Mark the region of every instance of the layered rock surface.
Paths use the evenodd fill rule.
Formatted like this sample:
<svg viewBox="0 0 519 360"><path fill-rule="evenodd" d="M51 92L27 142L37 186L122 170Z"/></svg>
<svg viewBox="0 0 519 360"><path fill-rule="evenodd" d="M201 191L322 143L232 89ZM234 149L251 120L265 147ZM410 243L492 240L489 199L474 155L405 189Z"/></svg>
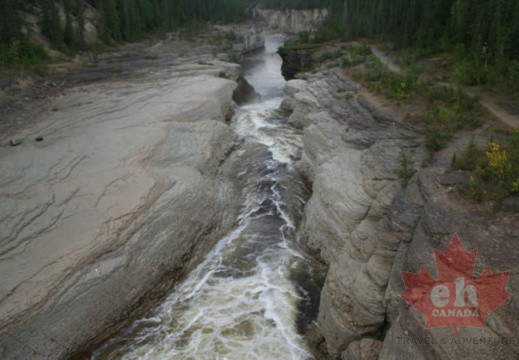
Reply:
<svg viewBox="0 0 519 360"><path fill-rule="evenodd" d="M213 60L211 64L197 64L188 58L178 59L172 64L154 69L138 69L136 77L82 86L50 101L49 108L56 110L43 112L36 124L16 133L23 141L19 147L8 147L8 139L4 137L0 151L0 274L0 359L63 358L82 351L85 344L99 341L121 326L139 304L160 295L194 265L220 235L232 226L240 199L233 177L240 165L232 155L238 139L226 123L234 106L233 96L240 73L240 66ZM34 137L42 135L45 141L35 142Z"/></svg>
<svg viewBox="0 0 519 360"><path fill-rule="evenodd" d="M512 298L488 318L489 330L462 329L462 336L505 339L505 344L493 345L463 343L455 344L441 339L452 339L452 329L424 330L424 317L408 305L399 295L404 289L401 270L417 272L423 264L431 274L437 274L433 262L433 249L445 250L454 232L458 232L468 249L480 248L476 275L483 271L484 265L492 263L495 271L512 270L509 284L510 290L518 287L517 269L519 257L512 240L519 234L518 213L501 213L495 218L450 196L454 183L468 181L467 175L449 172L450 150L438 156L431 166L422 169L422 160L428 156L420 134L393 115L378 110L375 102L361 92L358 84L345 77L340 69L329 69L322 67L317 72L298 75L299 79L288 82L282 107L290 115L289 119L294 126L304 129L304 155L298 167L313 186L313 194L306 206L300 241L329 267L325 284L322 290L315 345L324 349L332 359L378 358L385 359L459 359L468 354L479 359L500 358L509 359L517 357L517 318L514 311L518 303ZM406 154L417 173L404 190L396 174L402 153ZM425 344L425 337L431 340Z"/></svg>
<svg viewBox="0 0 519 360"><path fill-rule="evenodd" d="M293 9L280 10L268 9L260 9L262 8L256 10L260 18L264 20L268 28L277 31L289 34L297 34L304 31L311 31L328 16L328 9L297 10Z"/></svg>

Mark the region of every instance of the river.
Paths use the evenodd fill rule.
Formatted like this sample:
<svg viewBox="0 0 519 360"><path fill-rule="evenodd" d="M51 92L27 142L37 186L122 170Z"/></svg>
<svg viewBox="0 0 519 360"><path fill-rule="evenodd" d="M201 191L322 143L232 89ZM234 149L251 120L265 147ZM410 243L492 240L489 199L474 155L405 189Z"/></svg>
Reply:
<svg viewBox="0 0 519 360"><path fill-rule="evenodd" d="M260 170L252 177L245 170L235 176L245 177L244 202L235 229L221 239L205 257L201 264L176 286L160 305L97 349L92 355L94 359L313 359L303 335L316 319L323 269L297 246L296 231L309 192L293 165L302 154L302 133L286 124L286 120L276 110L282 102L284 82L280 72L281 60L276 53L284 38L278 36L268 36L264 50L247 56L242 65L247 79L261 96L261 99L238 109L231 123L234 130L246 142L255 142L260 149L268 149L268 156L254 158L262 160L253 166Z"/></svg>

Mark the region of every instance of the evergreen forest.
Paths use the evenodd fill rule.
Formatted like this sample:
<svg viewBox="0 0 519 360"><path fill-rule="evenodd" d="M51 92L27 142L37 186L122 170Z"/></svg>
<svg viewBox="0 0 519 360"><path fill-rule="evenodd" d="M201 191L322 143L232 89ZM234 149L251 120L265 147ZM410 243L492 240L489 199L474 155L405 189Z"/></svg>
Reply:
<svg viewBox="0 0 519 360"><path fill-rule="evenodd" d="M467 73L467 82L481 81L481 77L492 77L492 70L519 72L519 1L515 0L255 0L24 0L0 0L0 66L9 66L17 63L39 61L46 56L42 48L30 42L24 23L24 14L31 13L37 16L40 29L55 49L69 54L85 48L84 35L85 11L87 7L95 8L101 15L99 30L101 40L108 45L137 40L145 34L170 31L187 24L206 22L224 23L244 21L250 18L253 6L276 9L307 9L328 7L330 11L329 19L318 31L318 41L327 41L339 38L346 40L365 38L392 42L395 48L414 48L424 53L445 52L456 54L461 70Z"/></svg>

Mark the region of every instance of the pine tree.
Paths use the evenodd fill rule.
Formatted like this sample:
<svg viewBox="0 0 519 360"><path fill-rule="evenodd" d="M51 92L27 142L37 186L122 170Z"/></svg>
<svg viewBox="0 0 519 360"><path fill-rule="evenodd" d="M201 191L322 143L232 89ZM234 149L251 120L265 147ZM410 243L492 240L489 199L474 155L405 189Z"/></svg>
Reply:
<svg viewBox="0 0 519 360"><path fill-rule="evenodd" d="M353 37L378 37L388 40L392 40L397 48L415 46L431 50L440 49L447 43L477 57L484 51L488 57L500 61L509 57L517 60L519 16L519 1L515 0L343 0L331 0L330 7L333 16L340 19L344 25L346 36Z"/></svg>
<svg viewBox="0 0 519 360"><path fill-rule="evenodd" d="M19 12L20 8L20 4L15 0L0 0L0 13L2 14L0 17L0 42L5 43L9 43L13 41L20 40L22 39L21 25L22 25L20 16Z"/></svg>
<svg viewBox="0 0 519 360"><path fill-rule="evenodd" d="M40 22L40 26L43 34L48 38L54 47L60 50L64 48L63 30L61 24L59 10L55 1L51 0L43 0L41 8L42 12L42 17Z"/></svg>

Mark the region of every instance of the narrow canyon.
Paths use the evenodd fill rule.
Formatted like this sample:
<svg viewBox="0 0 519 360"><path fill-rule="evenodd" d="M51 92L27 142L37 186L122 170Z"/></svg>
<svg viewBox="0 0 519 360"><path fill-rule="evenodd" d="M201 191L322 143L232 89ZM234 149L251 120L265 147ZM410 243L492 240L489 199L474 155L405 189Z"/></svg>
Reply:
<svg viewBox="0 0 519 360"><path fill-rule="evenodd" d="M425 329L423 316L399 295L406 290L401 271L418 273L422 266L435 275L434 249L444 251L456 232L467 249L479 249L476 273L480 274L488 264L497 271L510 271L508 289L518 289L519 253L512 240L519 234L519 213L502 209L495 218L451 196L453 187L466 181L467 173L450 171L452 151L464 148L471 137L461 134L431 160L423 134L392 104L387 104L345 73L339 64L320 64L309 71L287 63L309 55L294 51L280 55L277 50L296 33L310 30L327 16L326 10L261 11L265 22L215 26L211 31L237 34L229 54L208 41L194 42L175 37L126 45L99 55L96 66L78 66L71 72L55 72L42 92L50 92L2 115L0 147L0 359L379 359L464 359L470 353L472 359L515 359L519 353L517 326L518 296L513 296L487 318L487 329L463 327L464 338L508 339L504 342L452 342L451 328ZM403 152L415 172L404 187L398 174ZM38 86L21 80L13 86L19 90ZM282 66L291 68L289 81L282 76Z"/></svg>

